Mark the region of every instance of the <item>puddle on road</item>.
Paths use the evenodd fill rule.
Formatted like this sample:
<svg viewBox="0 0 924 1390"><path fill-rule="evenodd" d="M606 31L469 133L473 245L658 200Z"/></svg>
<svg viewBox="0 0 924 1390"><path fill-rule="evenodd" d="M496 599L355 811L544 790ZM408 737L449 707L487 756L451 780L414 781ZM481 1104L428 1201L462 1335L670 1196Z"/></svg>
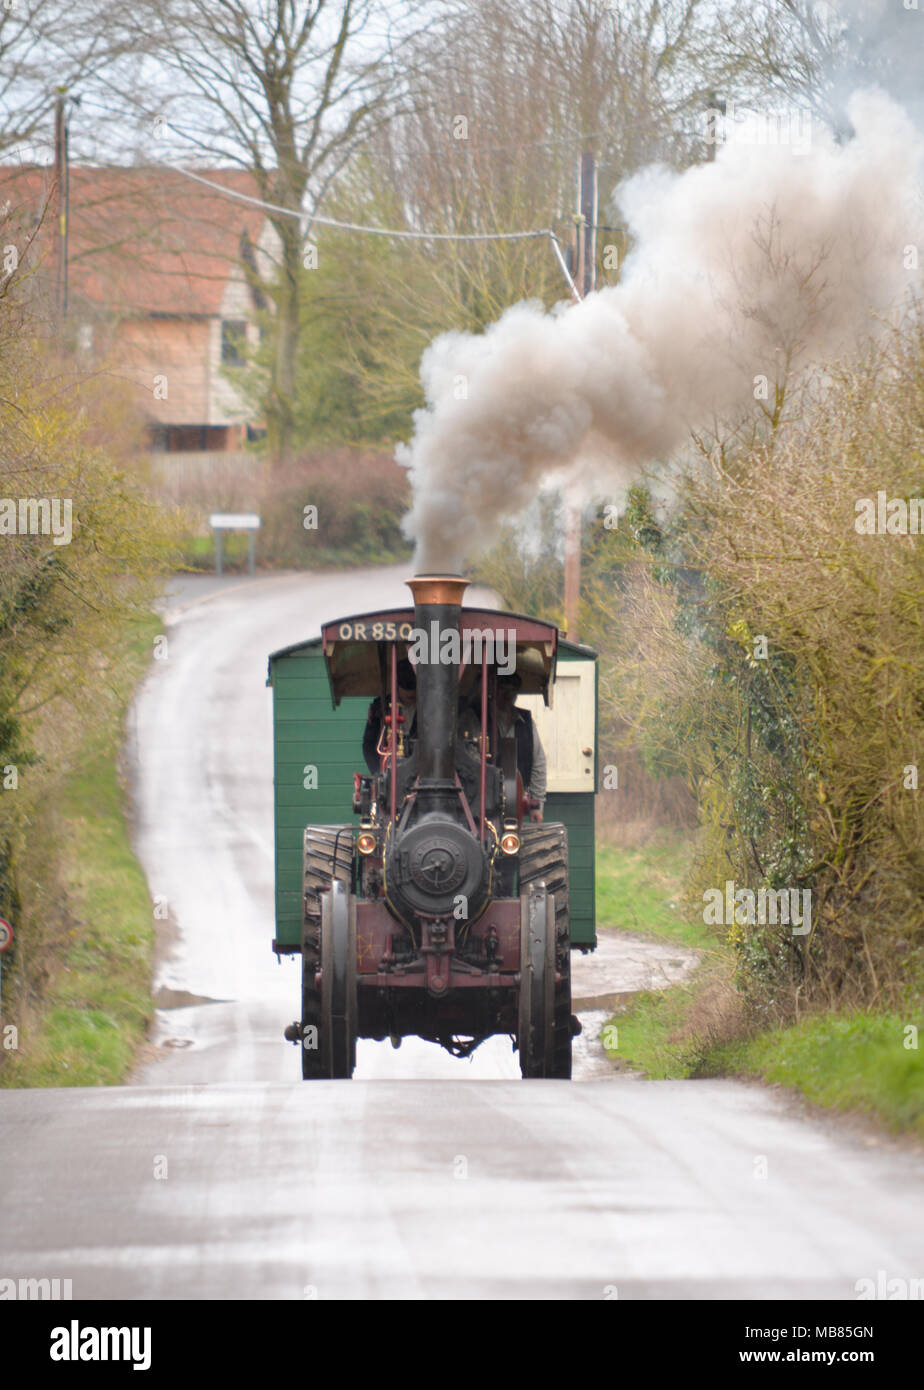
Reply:
<svg viewBox="0 0 924 1390"><path fill-rule="evenodd" d="M175 990L163 985L158 988L153 997L153 1001L156 1008L162 1010L169 1010L211 1004L226 1003L232 1001L200 996L184 990Z"/></svg>

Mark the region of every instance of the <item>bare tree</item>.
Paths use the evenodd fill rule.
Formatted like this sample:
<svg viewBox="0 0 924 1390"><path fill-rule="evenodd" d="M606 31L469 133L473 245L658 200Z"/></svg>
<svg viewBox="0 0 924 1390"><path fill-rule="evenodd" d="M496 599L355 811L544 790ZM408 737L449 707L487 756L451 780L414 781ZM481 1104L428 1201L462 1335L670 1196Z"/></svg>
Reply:
<svg viewBox="0 0 924 1390"><path fill-rule="evenodd" d="M760 0L749 11L746 24L730 10L723 10L718 21L719 47L713 67L716 87L743 100L756 98L795 101L812 108L815 114L831 123L833 118L827 78L845 55L845 26L833 7L820 6L813 0Z"/></svg>
<svg viewBox="0 0 924 1390"><path fill-rule="evenodd" d="M136 40L124 23L130 12L126 0L110 4L102 0L0 0L0 155L15 150L21 161L50 162L52 148L54 99L57 93L73 91L101 76L111 65L137 54Z"/></svg>
<svg viewBox="0 0 924 1390"><path fill-rule="evenodd" d="M324 211L348 221L417 233L420 240L370 241L354 234L320 230L321 269L303 277L303 330L297 418L301 433L376 439L393 430L403 434L412 409L420 403L419 358L435 334L448 328L478 330L520 299L540 299L550 305L568 295L567 284L545 238L504 240L505 232L553 227L566 248L572 239L577 157L585 147L595 150L601 170L601 209L618 180L655 157L680 166L702 156L702 146L679 128L678 112L702 109L697 94L705 86L694 61L705 45L710 29L693 0L669 0L660 8L642 0L625 0L618 9L602 0L528 0L514 8L503 0L465 0L442 12L442 23L412 37L402 48L401 110L374 128L329 187ZM462 237L498 237L493 240L430 240L427 233ZM616 276L607 254L606 279Z"/></svg>
<svg viewBox="0 0 924 1390"><path fill-rule="evenodd" d="M171 91L144 95L147 118L165 116L192 156L212 164L234 164L252 172L260 198L277 208L268 215L278 240L278 277L268 288L275 303L274 351L266 410L273 456L280 459L291 445L305 238L329 184L374 125L386 118L396 84L394 53L401 41L379 0L163 0L158 10L169 47L164 64L170 73Z"/></svg>
<svg viewBox="0 0 924 1390"><path fill-rule="evenodd" d="M704 156L702 116L709 77L703 66L715 44L715 13L692 0L623 0L618 7L604 0L527 0L515 7L502 0L465 0L438 30L418 36L410 45L407 106L394 121L375 131L330 194L342 217L414 230L469 236L552 227L566 248L572 238L578 155L587 148L596 154L600 176L600 222L608 225L611 193L623 178L655 159L680 168ZM381 275L375 289L375 325L369 323L367 278L355 290L357 312L350 311L350 275L328 270L318 286L318 310L329 325L330 348L362 382L370 403L382 401L384 418L393 419L396 402L418 404L417 361L433 334L452 327L477 331L518 300L539 298L550 305L569 293L559 267L543 240L425 241L391 244L390 275ZM625 250L624 238L605 227L599 235L601 283L619 275L607 242ZM355 254L379 262L381 253L360 246ZM349 255L340 237L333 255Z"/></svg>

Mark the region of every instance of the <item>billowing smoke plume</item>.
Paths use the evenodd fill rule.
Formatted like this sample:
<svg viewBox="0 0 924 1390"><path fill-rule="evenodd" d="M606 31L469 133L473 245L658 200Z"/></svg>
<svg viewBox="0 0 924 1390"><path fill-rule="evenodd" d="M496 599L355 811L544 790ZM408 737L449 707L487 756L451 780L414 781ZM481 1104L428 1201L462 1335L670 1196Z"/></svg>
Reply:
<svg viewBox="0 0 924 1390"><path fill-rule="evenodd" d="M416 414L414 439L398 456L410 469L414 500L404 528L417 543L416 570L458 569L466 557L492 542L502 522L520 513L551 478L580 482L599 497L617 497L641 466L670 455L693 431L758 408L765 377L772 406L774 384L800 363L848 351L875 326L875 318L921 284L916 257L924 254L921 141L907 115L879 90L855 95L847 109L856 137L840 146L818 127L800 146L731 144L718 148L716 161L683 171L646 170L624 185L617 199L637 245L616 285L548 313L535 302L516 305L480 336L448 332L426 350L420 367L428 406Z"/></svg>

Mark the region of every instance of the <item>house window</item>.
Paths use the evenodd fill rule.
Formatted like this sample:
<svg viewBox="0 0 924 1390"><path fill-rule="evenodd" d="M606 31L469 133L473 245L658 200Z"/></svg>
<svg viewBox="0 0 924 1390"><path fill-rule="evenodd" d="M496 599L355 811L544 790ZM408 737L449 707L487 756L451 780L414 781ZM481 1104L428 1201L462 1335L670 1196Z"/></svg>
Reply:
<svg viewBox="0 0 924 1390"><path fill-rule="evenodd" d="M244 366L246 361L243 351L246 341L247 321L238 319L221 320L221 360L224 365L233 366Z"/></svg>

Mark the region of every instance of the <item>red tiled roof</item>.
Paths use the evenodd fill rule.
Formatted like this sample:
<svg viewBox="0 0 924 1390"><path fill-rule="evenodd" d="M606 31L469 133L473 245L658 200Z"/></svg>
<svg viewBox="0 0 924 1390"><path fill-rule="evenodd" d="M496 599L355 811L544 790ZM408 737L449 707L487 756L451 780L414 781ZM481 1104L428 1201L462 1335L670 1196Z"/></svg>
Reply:
<svg viewBox="0 0 924 1390"><path fill-rule="evenodd" d="M69 297L120 314L218 315L229 274L240 259L243 233L255 244L266 216L260 209L202 186L174 171L158 167L125 168L72 166L70 172L68 269ZM58 209L54 170L36 166L0 167L0 223L8 239L9 226L28 234L44 210L44 222L29 259L52 250ZM238 169L196 169L201 176L251 196L259 196L253 175ZM4 224L2 214L8 200L10 221Z"/></svg>

